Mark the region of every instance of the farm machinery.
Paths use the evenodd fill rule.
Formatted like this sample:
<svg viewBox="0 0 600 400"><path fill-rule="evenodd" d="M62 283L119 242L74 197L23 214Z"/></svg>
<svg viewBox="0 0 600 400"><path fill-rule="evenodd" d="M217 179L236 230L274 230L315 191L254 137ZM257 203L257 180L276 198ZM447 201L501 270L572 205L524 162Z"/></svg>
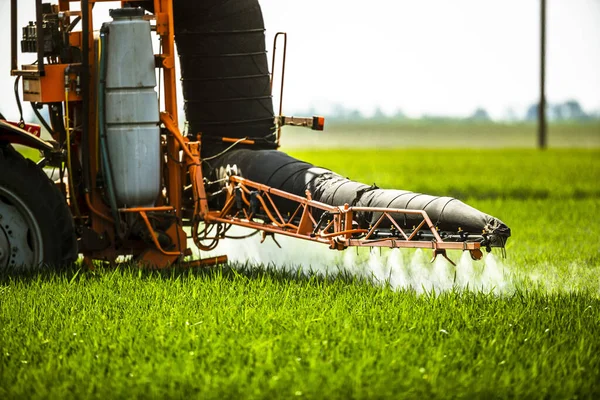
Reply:
<svg viewBox="0 0 600 400"><path fill-rule="evenodd" d="M121 1L100 29L94 29L94 6L106 0L58 0L58 4L35 2L35 20L18 30L18 0L11 0L11 75L15 77L15 93L21 114L20 121L8 122L0 114L0 268L43 264L68 264L81 255L89 266L95 259L113 262L123 255L152 267L213 265L226 262L226 256L192 259L191 242L202 252L213 250L221 240L232 240L230 229L234 226L246 227L267 237L278 234L323 244L336 251L352 247L424 248L447 258L446 250L469 251L474 260L482 258L482 249L503 248L511 230L501 221L452 198L431 196L400 190L385 190L346 179L331 171L297 160L278 150L282 125L295 125L323 131L323 117L289 117L274 113L272 98L274 72L269 72L262 14L257 0L197 0ZM178 126L176 44L178 49L187 129ZM41 126L24 123L21 102L29 102L40 122L53 139L40 139ZM15 144L40 150L42 159L36 165L15 150ZM28 55L34 62L19 64L19 59ZM281 81L281 99L283 94L284 54ZM278 34L275 40L287 40L286 34Z"/></svg>

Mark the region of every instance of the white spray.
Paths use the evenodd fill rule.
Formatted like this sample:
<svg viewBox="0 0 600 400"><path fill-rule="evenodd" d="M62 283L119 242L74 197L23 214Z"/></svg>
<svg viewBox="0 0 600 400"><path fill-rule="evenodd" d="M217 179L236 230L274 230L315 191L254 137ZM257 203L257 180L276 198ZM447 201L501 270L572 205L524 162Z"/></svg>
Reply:
<svg viewBox="0 0 600 400"><path fill-rule="evenodd" d="M342 274L354 276L371 280L374 284L387 285L397 290L413 290L418 294L434 292L438 293L451 290L466 290L503 295L513 293L517 287L524 288L537 288L550 292L594 291L600 295L600 268L586 265L535 265L526 270L509 267L496 253L489 253L480 261L473 261L468 252L447 252L457 265L455 267L442 257L438 257L431 263L431 250L423 250L351 248L341 252L330 250L324 245L277 235L276 240L281 246L281 250L269 236L264 243L260 243L261 237L257 235L251 238L243 240L223 240L216 250L201 255L210 256L226 254L232 262L244 265L263 265L272 268L307 274L335 275ZM234 228L231 235L242 235L252 232L241 228Z"/></svg>
<svg viewBox="0 0 600 400"><path fill-rule="evenodd" d="M407 289L418 293L441 292L455 289L491 292L499 294L509 292L514 289L507 269L496 256L490 253L482 261L474 262L468 252L463 252L455 267L442 257L437 257L434 263L430 263L431 251L388 249L361 249L351 248L341 252L330 250L324 245L278 235L276 239L281 246L281 250L270 236L261 244L261 235L257 235L243 240L224 239L215 250L209 253L202 253L203 257L226 254L231 262L242 264L263 265L272 268L308 274L336 275L342 273L372 280L375 284L386 285L398 290ZM235 228L230 231L232 235L243 235L251 231L240 228Z"/></svg>

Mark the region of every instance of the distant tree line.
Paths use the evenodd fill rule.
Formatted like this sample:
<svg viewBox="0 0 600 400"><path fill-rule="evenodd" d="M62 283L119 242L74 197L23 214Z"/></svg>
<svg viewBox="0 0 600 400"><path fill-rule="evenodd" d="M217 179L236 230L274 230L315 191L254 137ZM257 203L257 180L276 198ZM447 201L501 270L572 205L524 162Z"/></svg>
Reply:
<svg viewBox="0 0 600 400"><path fill-rule="evenodd" d="M570 100L563 103L553 104L548 104L546 108L546 114L548 119L552 121L586 121L600 118L600 115L592 113L586 113L578 102L574 100ZM527 110L525 117L525 121L532 121L537 120L537 117L539 106L538 104L532 104Z"/></svg>
<svg viewBox="0 0 600 400"><path fill-rule="evenodd" d="M577 100L569 100L562 103L547 104L546 109L546 114L549 121L585 121L600 120L600 111L594 112L585 112ZM331 113L327 115L328 119L332 121L346 122L361 121L398 121L407 119L407 117L400 109L390 114L386 114L381 108L377 108L372 116L366 116L356 109L347 108L340 104L335 104ZM480 122L493 120L492 119L486 109L482 107L478 107L468 117L451 117L440 115L435 115L425 114L419 119L435 121L448 121L455 120ZM523 115L519 116L514 110L508 109L500 120L512 122L523 121L536 121L538 117L538 104L534 103L529 106ZM302 114L312 115L316 113L312 107L308 112Z"/></svg>

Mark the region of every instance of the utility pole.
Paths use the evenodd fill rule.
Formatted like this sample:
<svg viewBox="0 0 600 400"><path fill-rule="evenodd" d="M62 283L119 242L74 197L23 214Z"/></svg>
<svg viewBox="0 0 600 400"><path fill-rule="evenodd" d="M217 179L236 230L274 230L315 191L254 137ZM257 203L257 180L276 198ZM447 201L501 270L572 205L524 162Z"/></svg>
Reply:
<svg viewBox="0 0 600 400"><path fill-rule="evenodd" d="M546 114L545 81L546 37L546 0L541 0L540 21L540 41L541 39L540 48L540 97L538 109L538 147L543 150L547 148L547 137Z"/></svg>

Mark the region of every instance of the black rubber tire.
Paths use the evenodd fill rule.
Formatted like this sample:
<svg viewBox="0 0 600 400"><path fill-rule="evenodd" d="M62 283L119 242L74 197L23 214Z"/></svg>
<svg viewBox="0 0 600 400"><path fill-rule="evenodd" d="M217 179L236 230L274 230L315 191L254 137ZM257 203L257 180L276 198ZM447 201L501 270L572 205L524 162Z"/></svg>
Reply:
<svg viewBox="0 0 600 400"><path fill-rule="evenodd" d="M76 238L73 218L63 195L59 189L35 163L25 158L11 147L11 145L0 146L0 186L15 195L26 205L37 224L40 233L42 250L40 264L56 267L62 267L71 264L76 260L78 255Z"/></svg>

